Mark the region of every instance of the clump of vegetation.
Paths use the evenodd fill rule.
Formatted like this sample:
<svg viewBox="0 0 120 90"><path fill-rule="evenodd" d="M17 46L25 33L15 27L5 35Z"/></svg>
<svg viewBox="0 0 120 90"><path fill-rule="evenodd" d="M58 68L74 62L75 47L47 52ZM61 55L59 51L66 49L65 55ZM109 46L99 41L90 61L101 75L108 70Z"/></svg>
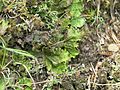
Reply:
<svg viewBox="0 0 120 90"><path fill-rule="evenodd" d="M32 90L33 86L35 87L35 82L32 76L31 75L31 71L32 67L35 71L37 69L33 67L39 66L40 60L37 58L41 57L44 64L47 68L48 71L58 74L64 73L67 69L68 67L68 63L71 58L75 58L79 53L78 46L78 42L81 40L85 33L84 31L80 30L85 23L85 18L82 17L81 14L84 10L84 7L83 0L75 0L71 1L63 0L50 0L44 1L30 0L12 0L14 1L8 0L1 0L0 3L0 43L1 41L0 50L0 55L1 61L0 65L1 73L0 84L1 90L7 89L11 89L20 90L24 88L24 90Z"/></svg>

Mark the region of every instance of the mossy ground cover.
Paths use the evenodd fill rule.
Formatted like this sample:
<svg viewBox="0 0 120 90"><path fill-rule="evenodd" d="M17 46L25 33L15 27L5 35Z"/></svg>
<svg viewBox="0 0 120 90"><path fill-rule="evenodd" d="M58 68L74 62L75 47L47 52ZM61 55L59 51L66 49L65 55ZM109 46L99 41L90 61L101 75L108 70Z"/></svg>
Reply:
<svg viewBox="0 0 120 90"><path fill-rule="evenodd" d="M120 43L120 13L119 0L65 0L1 0L0 3L0 60L1 58L0 67L0 90L87 90L119 90L120 73L119 68L119 61L120 57L119 53Z"/></svg>

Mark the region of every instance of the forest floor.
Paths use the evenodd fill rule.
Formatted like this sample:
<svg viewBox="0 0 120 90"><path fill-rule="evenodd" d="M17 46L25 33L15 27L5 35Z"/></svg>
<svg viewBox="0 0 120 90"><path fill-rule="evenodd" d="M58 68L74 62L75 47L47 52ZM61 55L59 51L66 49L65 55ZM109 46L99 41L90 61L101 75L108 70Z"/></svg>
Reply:
<svg viewBox="0 0 120 90"><path fill-rule="evenodd" d="M58 0L31 0L33 1L25 0L15 0L11 1L4 0L0 2L0 57L1 61L0 66L0 90L120 90L120 0ZM82 30L85 33L82 37ZM79 7L77 6L82 5ZM81 33L81 35L78 34Z"/></svg>
<svg viewBox="0 0 120 90"><path fill-rule="evenodd" d="M106 8L104 2L102 2L98 1L96 5L95 5L98 10L98 15L93 23L92 24L90 23L89 22L84 25L84 29L87 33L87 34L82 41L79 42L79 50L80 52L78 56L74 59L73 59L69 62L69 66L70 70L75 70L74 74L66 75L62 78L60 85L55 85L53 86L53 90L120 90L120 82L119 84L120 78L120 34L120 8L118 4L120 2L116 0L113 1L115 2L109 1L108 1L110 5L109 8ZM87 3L85 7L87 8L85 9L92 7L91 4ZM107 4L107 0L106 1L106 6ZM100 11L102 12L99 13L99 10Z"/></svg>

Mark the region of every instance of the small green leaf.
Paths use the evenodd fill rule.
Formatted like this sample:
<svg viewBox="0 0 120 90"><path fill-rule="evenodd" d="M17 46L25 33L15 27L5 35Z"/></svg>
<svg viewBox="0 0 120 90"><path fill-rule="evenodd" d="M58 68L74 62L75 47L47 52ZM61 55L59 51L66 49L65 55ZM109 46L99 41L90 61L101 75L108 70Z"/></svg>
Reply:
<svg viewBox="0 0 120 90"><path fill-rule="evenodd" d="M67 27L68 27L69 23L70 25L70 20L68 18L66 19L67 18L63 19L62 25L61 25L63 29Z"/></svg>
<svg viewBox="0 0 120 90"><path fill-rule="evenodd" d="M8 48L0 46L2 48L8 51L10 51L21 55L33 58L35 58L35 57L26 51L17 49Z"/></svg>
<svg viewBox="0 0 120 90"><path fill-rule="evenodd" d="M5 82L3 77L1 77L0 80L0 90L5 90Z"/></svg>
<svg viewBox="0 0 120 90"><path fill-rule="evenodd" d="M78 18L73 18L71 21L71 25L74 27L82 27L85 23L85 18L80 18L82 17Z"/></svg>
<svg viewBox="0 0 120 90"><path fill-rule="evenodd" d="M3 19L0 21L1 25L0 23L0 35L4 35L6 31L7 27L8 29L8 24L9 22Z"/></svg>
<svg viewBox="0 0 120 90"><path fill-rule="evenodd" d="M71 49L69 46L68 51L70 53L70 57L75 58L75 56L79 54L79 52L75 47L71 47Z"/></svg>
<svg viewBox="0 0 120 90"><path fill-rule="evenodd" d="M65 62L61 62L63 63L60 63L55 66L53 66L52 71L58 74L60 74L66 71L67 69L67 64Z"/></svg>
<svg viewBox="0 0 120 90"><path fill-rule="evenodd" d="M77 30L70 28L72 29L68 29L68 34L67 38L71 39L69 40L72 41L76 41L80 40L80 32ZM70 41L70 43L71 43L71 42Z"/></svg>
<svg viewBox="0 0 120 90"><path fill-rule="evenodd" d="M69 53L67 50L59 48L54 49L51 53L51 50L50 52L49 51L48 49L47 51L50 53L52 54L48 54L45 56L45 62L48 70L50 70L56 73L61 73L65 71L67 66L66 67L66 62L68 62L69 58L70 60Z"/></svg>
<svg viewBox="0 0 120 90"><path fill-rule="evenodd" d="M26 87L25 90L32 90L32 88L28 87Z"/></svg>
<svg viewBox="0 0 120 90"><path fill-rule="evenodd" d="M25 78L20 78L19 80L19 84L25 84L27 86L31 87L32 84L32 80L30 78L24 77Z"/></svg>
<svg viewBox="0 0 120 90"><path fill-rule="evenodd" d="M45 61L45 63L47 67L47 68L49 72L52 68L52 64L51 61L46 58Z"/></svg>
<svg viewBox="0 0 120 90"><path fill-rule="evenodd" d="M74 3L71 5L70 12L71 16L75 17L79 17L84 9L83 4L79 3Z"/></svg>
<svg viewBox="0 0 120 90"><path fill-rule="evenodd" d="M0 11L1 13L4 5L2 2L2 1L0 1Z"/></svg>

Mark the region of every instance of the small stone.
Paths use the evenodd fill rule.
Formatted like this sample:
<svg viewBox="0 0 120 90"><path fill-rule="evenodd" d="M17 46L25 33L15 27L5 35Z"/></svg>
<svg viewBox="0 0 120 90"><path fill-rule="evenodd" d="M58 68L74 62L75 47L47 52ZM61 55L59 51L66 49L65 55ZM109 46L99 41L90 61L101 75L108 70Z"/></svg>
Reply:
<svg viewBox="0 0 120 90"><path fill-rule="evenodd" d="M111 44L108 46L108 50L113 52L117 52L119 49L119 47L115 44Z"/></svg>

